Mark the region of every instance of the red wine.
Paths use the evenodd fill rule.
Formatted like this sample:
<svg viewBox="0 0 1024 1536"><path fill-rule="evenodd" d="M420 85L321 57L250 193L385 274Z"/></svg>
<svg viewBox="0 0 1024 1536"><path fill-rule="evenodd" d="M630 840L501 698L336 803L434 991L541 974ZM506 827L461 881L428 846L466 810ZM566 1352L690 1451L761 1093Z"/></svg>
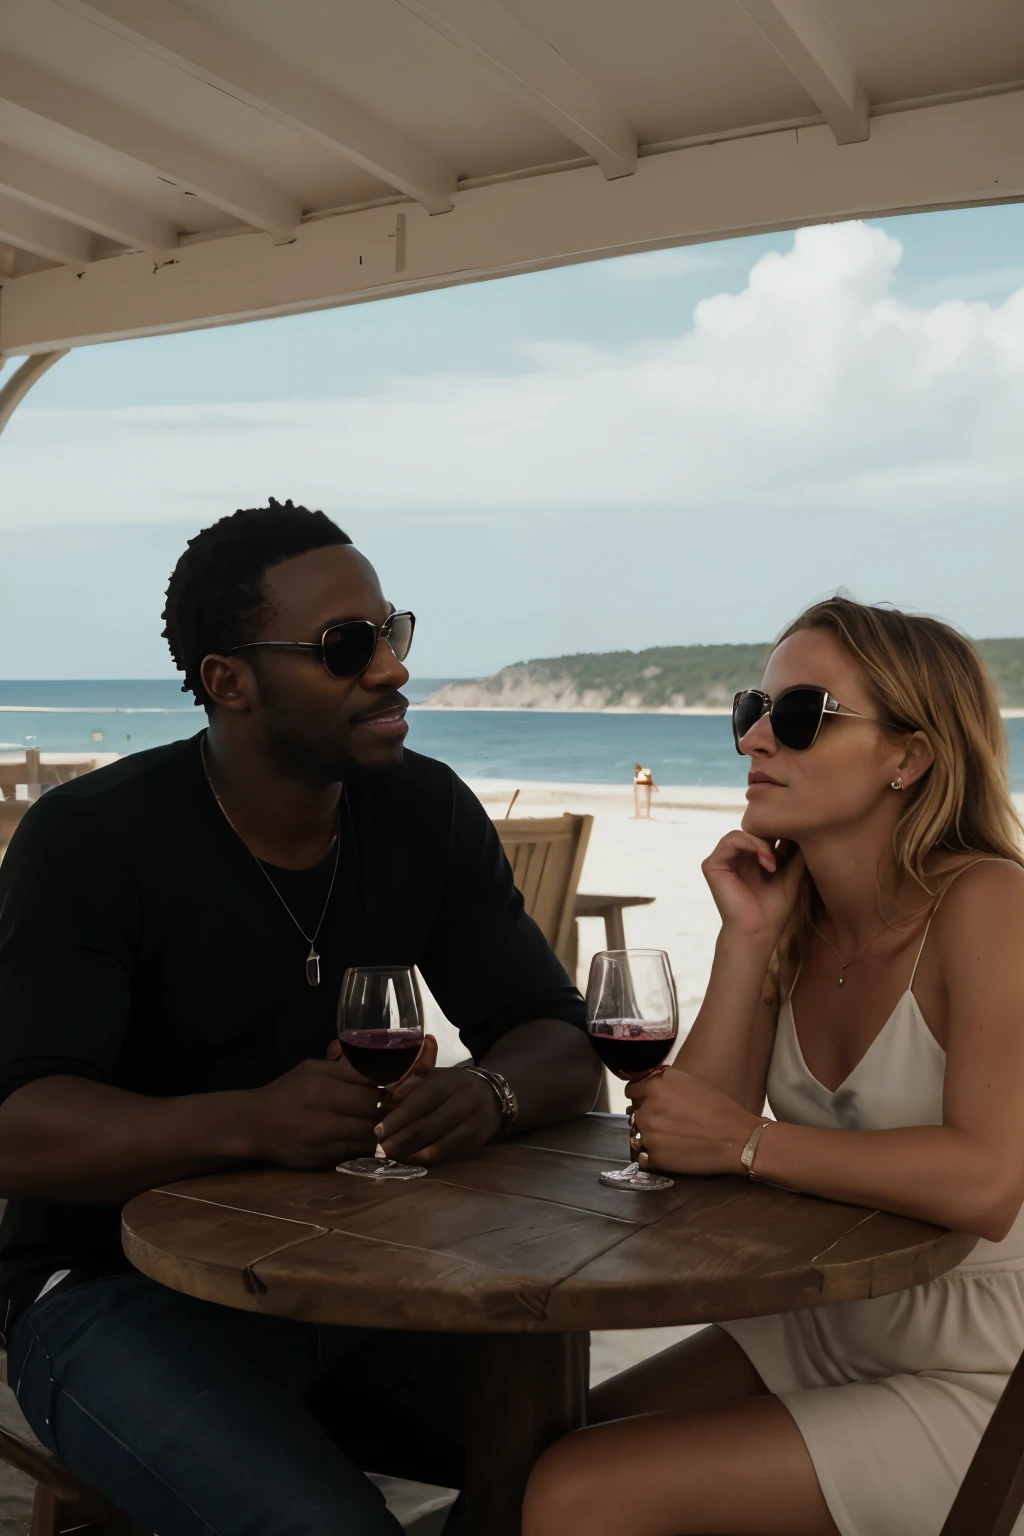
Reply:
<svg viewBox="0 0 1024 1536"><path fill-rule="evenodd" d="M418 1031L410 1029L369 1029L343 1033L339 1037L344 1054L353 1067L375 1086L384 1086L400 1080L414 1063L422 1044L422 1036Z"/></svg>
<svg viewBox="0 0 1024 1536"><path fill-rule="evenodd" d="M603 1063L618 1077L626 1081L637 1080L661 1065L675 1041L675 1032L669 1033L663 1028L636 1020L617 1019L597 1021L589 1026L591 1042Z"/></svg>

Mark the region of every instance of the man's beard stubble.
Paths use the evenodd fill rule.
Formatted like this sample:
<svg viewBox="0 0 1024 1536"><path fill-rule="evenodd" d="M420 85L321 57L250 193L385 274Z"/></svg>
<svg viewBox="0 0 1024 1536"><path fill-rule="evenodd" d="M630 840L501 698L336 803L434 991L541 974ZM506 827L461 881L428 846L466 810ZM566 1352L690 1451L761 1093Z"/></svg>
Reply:
<svg viewBox="0 0 1024 1536"><path fill-rule="evenodd" d="M281 775L316 789L324 789L340 783L353 787L361 783L376 785L404 778L408 772L403 751L397 761L374 766L364 765L351 757L342 744L326 741L323 732L311 732L305 721L296 721L291 715L290 700L264 676L259 679L259 695L262 708L262 735L268 755Z"/></svg>

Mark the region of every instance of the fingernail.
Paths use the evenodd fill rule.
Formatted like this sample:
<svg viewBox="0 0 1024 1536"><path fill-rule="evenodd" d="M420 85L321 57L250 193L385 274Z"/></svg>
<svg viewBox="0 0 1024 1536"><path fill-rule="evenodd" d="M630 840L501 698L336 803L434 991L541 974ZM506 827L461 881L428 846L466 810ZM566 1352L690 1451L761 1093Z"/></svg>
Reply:
<svg viewBox="0 0 1024 1536"><path fill-rule="evenodd" d="M646 1152L641 1152L638 1158L638 1162L642 1167L646 1167L648 1162L648 1156Z"/></svg>
<svg viewBox="0 0 1024 1536"><path fill-rule="evenodd" d="M383 1124L374 1126L373 1133L379 1142L383 1134Z"/></svg>

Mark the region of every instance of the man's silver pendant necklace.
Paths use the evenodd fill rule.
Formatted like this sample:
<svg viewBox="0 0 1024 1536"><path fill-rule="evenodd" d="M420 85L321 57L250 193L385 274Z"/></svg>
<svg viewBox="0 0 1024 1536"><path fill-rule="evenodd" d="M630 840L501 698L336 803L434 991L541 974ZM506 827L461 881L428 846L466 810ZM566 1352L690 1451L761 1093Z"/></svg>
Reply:
<svg viewBox="0 0 1024 1536"><path fill-rule="evenodd" d="M309 948L305 961L305 977L309 986L314 988L320 985L320 956L316 949L316 942L328 910L338 870L340 855L340 826L341 810L339 805L338 822L334 836L335 857L331 880L326 899L313 935L308 935L300 924L261 860L248 847L232 821L213 783L209 770L206 753L205 734L200 741L200 752L205 775L214 798L231 830L251 855Z"/></svg>

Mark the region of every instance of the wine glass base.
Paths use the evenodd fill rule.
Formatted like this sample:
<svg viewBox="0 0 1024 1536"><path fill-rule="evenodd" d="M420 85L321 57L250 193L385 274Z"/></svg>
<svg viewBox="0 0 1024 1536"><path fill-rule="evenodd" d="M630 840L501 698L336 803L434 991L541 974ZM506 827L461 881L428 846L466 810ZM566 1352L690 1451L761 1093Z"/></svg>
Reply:
<svg viewBox="0 0 1024 1536"><path fill-rule="evenodd" d="M336 1166L336 1172L372 1179L408 1180L426 1176L427 1168L408 1165L386 1158L366 1157L348 1161Z"/></svg>
<svg viewBox="0 0 1024 1536"><path fill-rule="evenodd" d="M599 1176L600 1183L615 1188L646 1192L662 1191L673 1187L674 1180L664 1175L648 1172L640 1168L638 1163L634 1162L619 1170L601 1172Z"/></svg>

